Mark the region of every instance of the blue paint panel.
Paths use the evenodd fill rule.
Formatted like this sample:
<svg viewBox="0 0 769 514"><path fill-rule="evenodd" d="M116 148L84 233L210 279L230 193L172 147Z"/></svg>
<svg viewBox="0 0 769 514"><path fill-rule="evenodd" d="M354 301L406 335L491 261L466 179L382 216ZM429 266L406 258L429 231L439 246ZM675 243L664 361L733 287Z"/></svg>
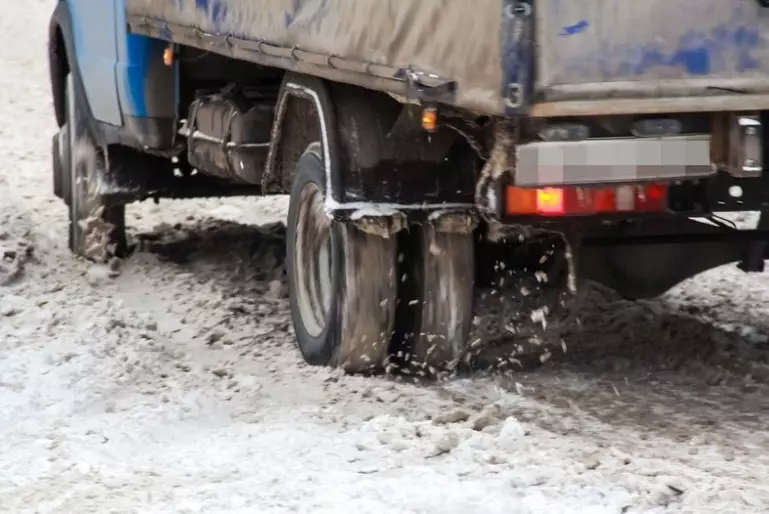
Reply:
<svg viewBox="0 0 769 514"><path fill-rule="evenodd" d="M327 14L328 6L328 0L291 0L290 5L282 14L282 23L285 28L307 27L319 22ZM221 25L228 13L228 0L194 0L195 7L206 14L206 20L212 24L213 32L225 34L231 32L222 29ZM174 0L176 7L181 8L182 0ZM297 19L297 13L301 12L301 17ZM237 34L249 38L247 34Z"/></svg>
<svg viewBox="0 0 769 514"><path fill-rule="evenodd" d="M577 34L581 33L588 28L589 24L586 20L583 19L571 25L566 26L561 29L559 35L566 36Z"/></svg>
<svg viewBox="0 0 769 514"><path fill-rule="evenodd" d="M762 9L755 0L677 0L633 2L622 2L622 6L602 0L541 0L537 5L538 42L540 50L538 58L539 84L573 84L610 81L671 80L701 78L728 81L769 75L769 10Z"/></svg>
<svg viewBox="0 0 769 514"><path fill-rule="evenodd" d="M147 108L144 87L145 78L148 70L148 62L152 55L152 47L153 41L145 37L134 35L127 35L125 60L121 59L120 66L122 72L125 76L125 82L128 95L124 107L124 112L138 117L147 117Z"/></svg>
<svg viewBox="0 0 769 514"><path fill-rule="evenodd" d="M315 24L321 22L326 15L329 14L327 0L296 0L292 0L292 5L291 10L284 13L284 24L285 28L310 28ZM296 14L301 11L301 17L297 19Z"/></svg>
<svg viewBox="0 0 769 514"><path fill-rule="evenodd" d="M122 111L125 115L136 117L155 117L174 116L176 112L176 105L164 105L162 111L158 111L157 105L154 110L149 106L147 89L152 71L152 62L161 62L167 43L161 40L128 33L126 29L125 10L125 0L114 0L118 5L115 23L118 33L118 60L116 64L117 88L119 92Z"/></svg>
<svg viewBox="0 0 769 514"><path fill-rule="evenodd" d="M216 24L221 23L227 12L227 6L219 0L195 0L195 3L198 10L202 10L209 14L212 21Z"/></svg>
<svg viewBox="0 0 769 514"><path fill-rule="evenodd" d="M681 68L691 75L706 76L729 68L741 72L760 68L760 63L750 55L760 41L760 35L757 29L744 26L731 27L721 24L708 32L690 31L679 37L674 51L666 53L649 44L644 45L620 47L622 59L620 73L628 73L634 75L642 75L657 67L668 67ZM730 63L725 62L724 55L731 53L737 58Z"/></svg>
<svg viewBox="0 0 769 514"><path fill-rule="evenodd" d="M194 0L195 6L198 10L206 13L207 19L211 21L215 27L216 26L220 25L227 15L227 4L221 0ZM177 8L181 8L183 3L179 0L174 0Z"/></svg>

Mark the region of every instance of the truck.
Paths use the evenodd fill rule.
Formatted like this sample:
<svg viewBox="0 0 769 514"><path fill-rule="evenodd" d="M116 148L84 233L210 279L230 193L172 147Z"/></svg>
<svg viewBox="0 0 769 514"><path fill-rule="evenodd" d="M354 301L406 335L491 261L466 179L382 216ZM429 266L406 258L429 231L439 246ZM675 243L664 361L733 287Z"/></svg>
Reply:
<svg viewBox="0 0 769 514"><path fill-rule="evenodd" d="M514 300L537 299L541 319L569 306L583 278L603 284L629 299L652 298L702 271L733 262L746 272L763 272L769 237L769 175L763 175L769 90L769 3L764 0L676 0L616 3L590 0L59 0L51 17L49 45L50 77L58 131L53 138L53 188L69 207L69 241L72 252L98 262L126 254L125 205L146 199L285 194L290 198L286 227L286 270L293 327L300 352L309 364L339 367L353 373L379 370L399 358L433 374L457 370L477 344L470 339L478 288L489 283L502 287L505 276L533 276L532 286L502 289L498 294ZM757 210L762 216L754 230L737 229L719 213ZM503 259L523 248L539 248L536 258ZM499 262L490 278L481 278L478 262ZM492 243L505 243L504 251L490 249Z"/></svg>

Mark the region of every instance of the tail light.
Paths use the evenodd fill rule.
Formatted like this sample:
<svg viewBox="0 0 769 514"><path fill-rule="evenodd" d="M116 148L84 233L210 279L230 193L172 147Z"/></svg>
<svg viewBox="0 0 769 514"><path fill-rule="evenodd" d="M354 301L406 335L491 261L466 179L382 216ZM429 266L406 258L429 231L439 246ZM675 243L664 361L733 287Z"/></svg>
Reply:
<svg viewBox="0 0 769 514"><path fill-rule="evenodd" d="M645 184L643 185L623 185L608 187L581 187L541 188L537 189L508 186L506 190L505 207L507 215L533 215L546 216L583 215L609 213L640 213L663 212L667 209L668 193L666 184Z"/></svg>

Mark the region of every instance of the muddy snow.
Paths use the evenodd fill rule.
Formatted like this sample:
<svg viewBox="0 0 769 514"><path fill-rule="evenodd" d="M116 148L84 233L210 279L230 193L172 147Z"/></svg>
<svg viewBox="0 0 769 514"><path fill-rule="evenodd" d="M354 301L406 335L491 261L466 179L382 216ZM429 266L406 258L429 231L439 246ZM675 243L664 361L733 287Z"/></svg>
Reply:
<svg viewBox="0 0 769 514"><path fill-rule="evenodd" d="M0 146L0 511L10 513L385 513L744 513L769 511L768 362L769 277L742 274L730 266L702 275L655 301L625 302L604 291L591 291L578 329L564 338L566 350L535 372L491 376L479 374L429 386L381 378L350 377L303 364L293 343L282 271L284 198L145 203L129 208L130 235L139 248L119 274L72 258L66 250L66 210L51 194L50 139L55 130L48 81L45 40L53 0L9 1L0 20Z"/></svg>

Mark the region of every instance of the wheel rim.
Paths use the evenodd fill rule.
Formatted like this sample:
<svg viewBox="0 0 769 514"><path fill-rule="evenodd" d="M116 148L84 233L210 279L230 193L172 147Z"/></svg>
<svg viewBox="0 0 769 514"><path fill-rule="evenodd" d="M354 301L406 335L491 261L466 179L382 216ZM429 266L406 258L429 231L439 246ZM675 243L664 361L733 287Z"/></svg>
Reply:
<svg viewBox="0 0 769 514"><path fill-rule="evenodd" d="M302 190L300 195L295 244L295 255L296 297L303 326L311 337L318 337L324 331L332 300L332 277L333 261L331 221L323 210L323 193L316 184L309 183Z"/></svg>

